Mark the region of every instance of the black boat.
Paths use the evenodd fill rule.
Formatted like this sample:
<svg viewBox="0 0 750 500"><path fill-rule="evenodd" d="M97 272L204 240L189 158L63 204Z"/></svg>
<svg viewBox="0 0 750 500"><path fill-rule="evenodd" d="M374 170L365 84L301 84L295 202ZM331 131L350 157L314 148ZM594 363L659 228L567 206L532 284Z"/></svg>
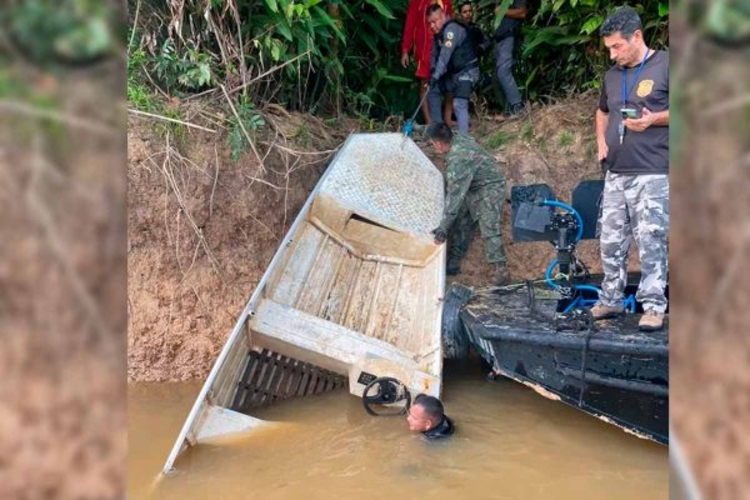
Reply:
<svg viewBox="0 0 750 500"><path fill-rule="evenodd" d="M586 307L595 301L601 276L590 276L584 265L575 258L575 242L595 237L601 181L587 181L575 188L572 206L556 201L547 185L517 186L512 191L514 241L550 240L557 251L557 259L553 260L543 279L503 287L474 290L455 284L447 291L444 309L443 334L446 358L465 357L471 345L496 372L526 385L547 398L561 401L617 426L632 434L664 444L669 442L668 409L668 328L655 332L640 332L637 325L641 310L633 295L638 286L639 274L630 274L625 292L625 314L618 319L593 321Z"/></svg>

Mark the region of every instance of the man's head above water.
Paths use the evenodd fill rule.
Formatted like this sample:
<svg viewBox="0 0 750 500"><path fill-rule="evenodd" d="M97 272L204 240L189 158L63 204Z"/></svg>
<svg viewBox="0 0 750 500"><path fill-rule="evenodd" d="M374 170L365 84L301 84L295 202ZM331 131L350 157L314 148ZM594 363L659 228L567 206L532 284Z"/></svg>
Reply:
<svg viewBox="0 0 750 500"><path fill-rule="evenodd" d="M439 399L425 394L419 394L414 400L408 412L407 420L411 431L420 432L425 432L431 430L440 424L444 418L444 408Z"/></svg>

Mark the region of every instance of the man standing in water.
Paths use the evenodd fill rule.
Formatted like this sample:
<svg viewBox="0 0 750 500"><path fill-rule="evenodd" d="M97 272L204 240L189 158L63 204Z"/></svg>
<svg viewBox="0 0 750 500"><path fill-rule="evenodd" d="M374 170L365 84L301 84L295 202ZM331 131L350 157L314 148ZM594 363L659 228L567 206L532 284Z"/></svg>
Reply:
<svg viewBox="0 0 750 500"><path fill-rule="evenodd" d="M451 419L445 415L443 405L439 399L425 394L418 394L414 400L410 408L407 417L410 431L420 432L426 437L431 440L447 437L454 433L455 427Z"/></svg>
<svg viewBox="0 0 750 500"><path fill-rule="evenodd" d="M599 300L590 312L596 320L622 314L630 229L638 246L642 277L635 298L643 304L644 313L639 323L641 331L662 330L667 302L665 295L668 262L667 241L669 222L669 58L668 52L649 49L644 40L641 19L632 7L624 6L616 9L602 24L600 32L611 59L616 63L605 75L595 121L599 159L607 170L602 201L600 247L604 275Z"/></svg>

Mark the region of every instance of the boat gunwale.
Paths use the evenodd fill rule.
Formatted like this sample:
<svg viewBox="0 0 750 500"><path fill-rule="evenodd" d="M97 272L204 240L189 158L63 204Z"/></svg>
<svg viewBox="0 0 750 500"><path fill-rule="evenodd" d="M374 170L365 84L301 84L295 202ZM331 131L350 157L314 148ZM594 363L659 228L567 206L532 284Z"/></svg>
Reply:
<svg viewBox="0 0 750 500"><path fill-rule="evenodd" d="M209 392L226 358L241 334L248 319L264 291L267 284L297 231L306 218L314 200L327 178L333 170L331 166L335 164L340 154L353 139L355 133L351 133L338 149L335 156L308 197L300 211L278 247L272 259L250 297L245 307L239 317L229 337L226 341L193 405L163 468L162 473L168 473L174 470L174 464L186 441L196 419L206 401Z"/></svg>

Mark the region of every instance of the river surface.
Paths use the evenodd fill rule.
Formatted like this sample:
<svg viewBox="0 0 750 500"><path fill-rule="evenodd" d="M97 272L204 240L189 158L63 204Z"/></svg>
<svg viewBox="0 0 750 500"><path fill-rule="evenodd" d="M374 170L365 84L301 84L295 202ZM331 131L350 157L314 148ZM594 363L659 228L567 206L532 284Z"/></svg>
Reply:
<svg viewBox="0 0 750 500"><path fill-rule="evenodd" d="M448 367L444 376L443 400L448 414L457 424L457 433L442 442L426 442L420 435L409 433L405 417L377 418L366 415L359 399L343 391L283 402L254 414L274 423L250 435L197 446L178 457L175 472L160 479L159 473L202 384L198 383L135 383L128 386L129 434L129 499L204 499L445 499L498 500L667 499L669 495L668 448L636 437L558 402L550 401L511 380L485 381L478 366Z"/></svg>

